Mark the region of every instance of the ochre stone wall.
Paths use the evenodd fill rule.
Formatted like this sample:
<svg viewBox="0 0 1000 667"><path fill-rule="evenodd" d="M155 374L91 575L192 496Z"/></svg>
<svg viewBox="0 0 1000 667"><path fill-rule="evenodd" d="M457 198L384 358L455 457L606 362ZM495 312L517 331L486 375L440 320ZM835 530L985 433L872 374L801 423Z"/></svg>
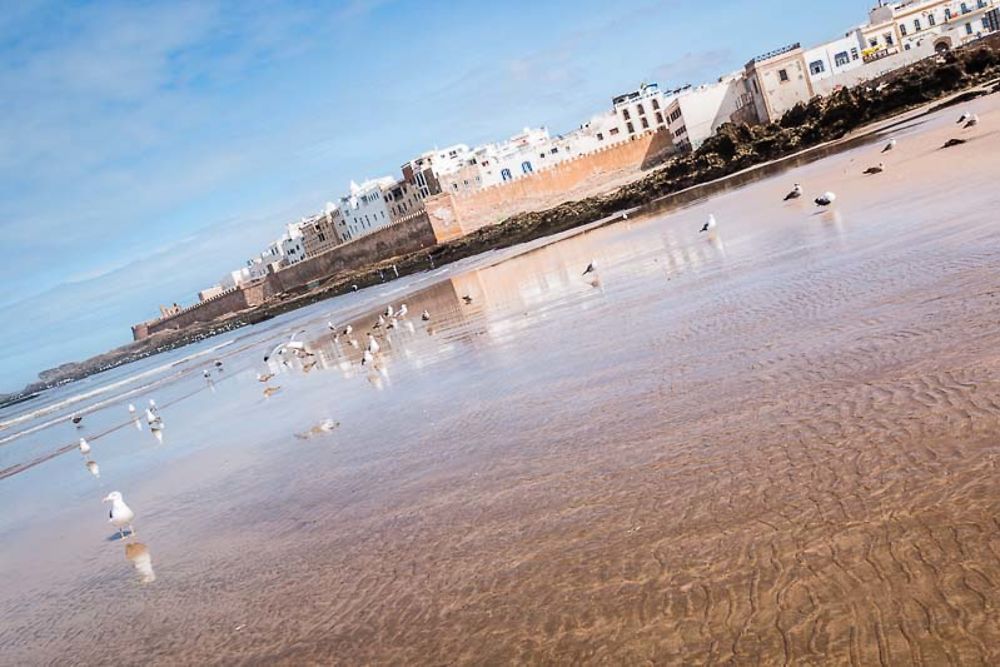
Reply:
<svg viewBox="0 0 1000 667"><path fill-rule="evenodd" d="M438 241L451 240L487 225L495 224L524 211L541 210L587 194L579 191L589 185L597 186L610 180L612 176L646 168L674 150L669 132L662 131L638 136L633 140L590 154L567 161L511 182L470 193L454 195L445 193L425 199L425 206Z"/></svg>
<svg viewBox="0 0 1000 667"><path fill-rule="evenodd" d="M280 270L268 276L267 280L273 293L286 292L303 286L312 281L328 278L340 272L358 269L396 255L404 254L431 247L437 242L425 213L422 212L382 229Z"/></svg>
<svg viewBox="0 0 1000 667"><path fill-rule="evenodd" d="M237 288L182 310L178 314L162 319L150 321L133 327L133 336L137 340L152 334L173 329L180 329L198 322L206 322L261 304L269 295L268 286L264 280L241 288Z"/></svg>

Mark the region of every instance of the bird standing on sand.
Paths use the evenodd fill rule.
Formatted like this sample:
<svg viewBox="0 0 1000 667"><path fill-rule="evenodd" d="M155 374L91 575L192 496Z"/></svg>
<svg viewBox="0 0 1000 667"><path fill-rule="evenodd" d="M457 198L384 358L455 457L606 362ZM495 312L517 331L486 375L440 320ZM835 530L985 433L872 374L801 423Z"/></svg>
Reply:
<svg viewBox="0 0 1000 667"><path fill-rule="evenodd" d="M788 201L800 198L803 194L802 188L800 184L796 183L791 191L784 197L784 201Z"/></svg>
<svg viewBox="0 0 1000 667"><path fill-rule="evenodd" d="M421 320L426 322L430 320L431 318L429 311L425 309L422 313L421 316Z"/></svg>
<svg viewBox="0 0 1000 667"><path fill-rule="evenodd" d="M979 118L977 114L972 114L967 120L964 126L964 129L969 129L978 125L979 123Z"/></svg>
<svg viewBox="0 0 1000 667"><path fill-rule="evenodd" d="M217 369L221 369L224 363L220 360L214 360L214 365Z"/></svg>
<svg viewBox="0 0 1000 667"><path fill-rule="evenodd" d="M82 421L82 416L78 415L74 415L71 419L72 423L75 425L79 425Z"/></svg>
<svg viewBox="0 0 1000 667"><path fill-rule="evenodd" d="M895 149L897 145L897 140L893 137L880 152L885 153L891 151Z"/></svg>
<svg viewBox="0 0 1000 667"><path fill-rule="evenodd" d="M343 335L346 336L350 336L353 330L353 328L351 325L347 325L343 331Z"/></svg>
<svg viewBox="0 0 1000 667"><path fill-rule="evenodd" d="M393 317L395 311L394 310L393 306L391 304L386 307L385 316L386 318L390 318Z"/></svg>
<svg viewBox="0 0 1000 667"><path fill-rule="evenodd" d="M297 341L296 337L305 331L301 330L291 335L288 341L277 345L267 354L263 357L266 363L270 358L277 356L282 357L282 361L284 361L283 357L290 352L296 355L305 353L305 343L301 341Z"/></svg>
<svg viewBox="0 0 1000 667"><path fill-rule="evenodd" d="M968 112L961 114L961 115L955 123L960 125L966 122L970 118L970 114Z"/></svg>
<svg viewBox="0 0 1000 667"><path fill-rule="evenodd" d="M399 318L403 318L407 316L408 310L408 306L404 303L400 305L397 315Z"/></svg>
<svg viewBox="0 0 1000 667"><path fill-rule="evenodd" d="M210 372L206 369L204 369L203 372L203 377L210 380L211 376Z"/></svg>
<svg viewBox="0 0 1000 667"><path fill-rule="evenodd" d="M364 366L371 364L374 360L374 356L372 352L368 349L366 349L363 354L362 358L361 365Z"/></svg>
<svg viewBox="0 0 1000 667"><path fill-rule="evenodd" d="M327 324L329 330L332 331L336 331L336 328L334 324L330 321L328 321Z"/></svg>
<svg viewBox="0 0 1000 667"><path fill-rule="evenodd" d="M597 268L596 267L596 260L591 260L591 261L586 268L582 275L586 276L587 275L596 272Z"/></svg>
<svg viewBox="0 0 1000 667"><path fill-rule="evenodd" d="M151 409L146 409L146 419L149 426L152 431L161 431L164 425L162 419L158 413L154 413Z"/></svg>
<svg viewBox="0 0 1000 667"><path fill-rule="evenodd" d="M113 524L118 529L120 538L124 539L125 536L123 530L127 525L130 535L136 534L131 524L135 517L134 511L124 502L122 494L117 491L113 491L104 498L102 502L111 502L112 506L109 515L109 522Z"/></svg>
<svg viewBox="0 0 1000 667"><path fill-rule="evenodd" d="M158 408L156 403L154 399L150 398L148 404L149 402L149 410L151 410L154 414L158 414Z"/></svg>
<svg viewBox="0 0 1000 667"><path fill-rule="evenodd" d="M879 174L884 172L885 168L884 163L880 162L877 166L870 167L863 172L866 175L874 175Z"/></svg>
<svg viewBox="0 0 1000 667"><path fill-rule="evenodd" d="M368 336L368 343L367 350L372 354L377 354L380 350L380 346L378 342L373 335L369 333Z"/></svg>
<svg viewBox="0 0 1000 667"><path fill-rule="evenodd" d="M360 289L359 288L357 284L352 284L351 289L352 287L352 291L356 292Z"/></svg>
<svg viewBox="0 0 1000 667"><path fill-rule="evenodd" d="M472 297L468 295L464 295L462 298L465 304L467 304L467 305L472 303L473 299Z"/></svg>
<svg viewBox="0 0 1000 667"><path fill-rule="evenodd" d="M85 438L81 437L79 441L78 447L81 454L86 455L91 452L91 447Z"/></svg>
<svg viewBox="0 0 1000 667"><path fill-rule="evenodd" d="M710 214L707 220L704 224L699 233L707 232L716 228L717 222L714 216Z"/></svg>
<svg viewBox="0 0 1000 667"><path fill-rule="evenodd" d="M835 193L831 192L827 192L815 199L815 205L822 207L827 207L831 205L836 199Z"/></svg>

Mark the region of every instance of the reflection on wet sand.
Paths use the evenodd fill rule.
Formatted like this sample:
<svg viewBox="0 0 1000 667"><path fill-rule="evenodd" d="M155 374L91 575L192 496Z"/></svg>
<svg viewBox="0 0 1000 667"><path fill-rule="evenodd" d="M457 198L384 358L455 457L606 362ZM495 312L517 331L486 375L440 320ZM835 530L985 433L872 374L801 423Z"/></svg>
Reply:
<svg viewBox="0 0 1000 667"><path fill-rule="evenodd" d="M152 564L151 554L147 545L137 542L129 542L125 544L125 557L127 561L131 562L141 583L150 583L156 580L156 576Z"/></svg>

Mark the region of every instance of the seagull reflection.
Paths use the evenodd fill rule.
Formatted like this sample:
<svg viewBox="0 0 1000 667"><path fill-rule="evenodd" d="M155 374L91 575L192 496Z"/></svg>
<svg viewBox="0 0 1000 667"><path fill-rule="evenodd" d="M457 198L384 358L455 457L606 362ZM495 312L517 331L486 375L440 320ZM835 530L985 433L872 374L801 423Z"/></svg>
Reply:
<svg viewBox="0 0 1000 667"><path fill-rule="evenodd" d="M843 236L843 218L842 213L838 210L826 210L821 214L820 219L824 227L832 232L837 236Z"/></svg>
<svg viewBox="0 0 1000 667"><path fill-rule="evenodd" d="M334 430L341 425L337 421L328 418L310 428L308 431L294 434L296 438L305 440L331 433Z"/></svg>
<svg viewBox="0 0 1000 667"><path fill-rule="evenodd" d="M163 444L164 440L164 431L161 429L157 430L153 430L151 431L154 438L157 440L158 444Z"/></svg>
<svg viewBox="0 0 1000 667"><path fill-rule="evenodd" d="M100 478L100 470L98 464L92 460L88 460L85 464L88 471L96 478Z"/></svg>
<svg viewBox="0 0 1000 667"><path fill-rule="evenodd" d="M724 259L726 255L726 251L724 242L721 236L716 232L708 234L707 240L709 245L719 253Z"/></svg>
<svg viewBox="0 0 1000 667"><path fill-rule="evenodd" d="M152 565L151 556L148 548L145 544L137 542L130 542L125 545L125 557L134 567L141 583L150 583L156 580L156 576Z"/></svg>

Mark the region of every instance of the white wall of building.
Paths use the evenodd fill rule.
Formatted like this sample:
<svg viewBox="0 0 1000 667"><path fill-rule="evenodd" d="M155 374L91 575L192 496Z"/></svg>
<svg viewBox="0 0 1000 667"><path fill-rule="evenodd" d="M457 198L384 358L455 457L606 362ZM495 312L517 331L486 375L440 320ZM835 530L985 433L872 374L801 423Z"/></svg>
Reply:
<svg viewBox="0 0 1000 667"><path fill-rule="evenodd" d="M383 196L383 190L393 187L396 183L395 179L388 177L368 180L359 185L352 182L350 188L350 194L339 199L338 205L341 215L338 225L338 234L345 242L350 241L392 224L392 217Z"/></svg>
<svg viewBox="0 0 1000 667"><path fill-rule="evenodd" d="M753 102L747 93L742 73L735 73L722 77L718 82L683 89L670 99L665 112L668 125L675 142L678 146L695 150L722 125L730 121L735 113Z"/></svg>
<svg viewBox="0 0 1000 667"><path fill-rule="evenodd" d="M860 53L864 49L859 32L853 31L844 36L805 50L804 57L808 68L810 80L814 83L839 75L862 66L864 62Z"/></svg>

